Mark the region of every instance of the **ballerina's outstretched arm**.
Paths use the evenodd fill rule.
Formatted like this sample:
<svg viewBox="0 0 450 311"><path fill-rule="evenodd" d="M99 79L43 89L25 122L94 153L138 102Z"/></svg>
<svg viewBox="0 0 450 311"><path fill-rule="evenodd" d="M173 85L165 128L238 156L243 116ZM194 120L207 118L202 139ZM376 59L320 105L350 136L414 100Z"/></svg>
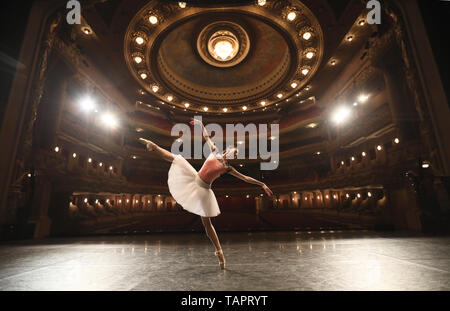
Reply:
<svg viewBox="0 0 450 311"><path fill-rule="evenodd" d="M201 121L197 119L191 119L190 124L193 125L197 124L201 125L203 133L203 135L209 146L212 152L216 151L216 148L214 143L211 139L206 129Z"/></svg>
<svg viewBox="0 0 450 311"><path fill-rule="evenodd" d="M231 172L230 170L229 174L238 178L248 183L255 184L261 186L269 197L273 195L273 193L264 183L253 178L248 176L244 175L236 170L235 168L231 167Z"/></svg>
<svg viewBox="0 0 450 311"><path fill-rule="evenodd" d="M175 156L175 155L168 151L158 146L158 145L151 141L143 138L139 138L139 142L145 145L148 151L153 151L157 153L160 157L169 162L171 162L174 160Z"/></svg>

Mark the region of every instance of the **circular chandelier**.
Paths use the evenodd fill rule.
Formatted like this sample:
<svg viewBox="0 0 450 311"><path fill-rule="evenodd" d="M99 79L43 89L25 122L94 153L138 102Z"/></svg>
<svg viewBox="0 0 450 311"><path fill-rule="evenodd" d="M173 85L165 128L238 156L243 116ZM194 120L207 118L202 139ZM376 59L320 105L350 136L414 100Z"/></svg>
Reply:
<svg viewBox="0 0 450 311"><path fill-rule="evenodd" d="M250 48L250 42L249 37L243 27L231 21L219 21L210 24L203 28L197 39L197 50L202 59L209 64L218 67L230 67L238 64L246 58Z"/></svg>
<svg viewBox="0 0 450 311"><path fill-rule="evenodd" d="M233 59L237 54L239 50L239 42L236 36L232 32L225 30L219 30L213 34L210 38L208 42L208 51L211 56L215 59L221 62L225 62Z"/></svg>

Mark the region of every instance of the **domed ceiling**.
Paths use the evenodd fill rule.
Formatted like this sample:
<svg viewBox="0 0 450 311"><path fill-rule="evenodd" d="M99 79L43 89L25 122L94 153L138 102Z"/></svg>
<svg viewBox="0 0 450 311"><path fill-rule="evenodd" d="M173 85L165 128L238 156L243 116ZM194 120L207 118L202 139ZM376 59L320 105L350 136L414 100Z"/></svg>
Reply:
<svg viewBox="0 0 450 311"><path fill-rule="evenodd" d="M259 2L250 5L230 6L223 8L207 8L189 7L182 3L166 3L162 1L151 1L140 10L131 21L125 34L124 47L124 56L129 69L141 86L162 101L189 111L198 111L212 113L233 113L267 108L289 98L305 88L320 66L324 51L324 43L322 30L314 14L299 1L290 1L288 6L285 1Z"/></svg>

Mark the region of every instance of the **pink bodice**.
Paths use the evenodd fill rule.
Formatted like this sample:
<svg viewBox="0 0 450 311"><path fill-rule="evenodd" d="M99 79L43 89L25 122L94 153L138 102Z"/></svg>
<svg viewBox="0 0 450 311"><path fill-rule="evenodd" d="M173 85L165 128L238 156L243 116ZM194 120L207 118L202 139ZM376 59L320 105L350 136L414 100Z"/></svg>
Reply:
<svg viewBox="0 0 450 311"><path fill-rule="evenodd" d="M224 173L228 171L228 168L223 165L222 162L217 159L214 153L211 153L205 161L201 169L199 170L198 175L205 183L210 184Z"/></svg>

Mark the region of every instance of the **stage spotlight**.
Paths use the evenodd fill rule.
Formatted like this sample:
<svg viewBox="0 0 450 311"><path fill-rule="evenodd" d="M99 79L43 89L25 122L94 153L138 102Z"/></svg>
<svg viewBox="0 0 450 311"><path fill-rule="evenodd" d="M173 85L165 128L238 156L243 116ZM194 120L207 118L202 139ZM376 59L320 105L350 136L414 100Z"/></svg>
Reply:
<svg viewBox="0 0 450 311"><path fill-rule="evenodd" d="M83 111L88 112L90 112L94 110L96 105L95 106L95 102L91 97L87 96L83 98L82 98L79 103Z"/></svg>
<svg viewBox="0 0 450 311"><path fill-rule="evenodd" d="M359 96L358 99L359 102L362 103L366 102L369 97L368 95L363 94Z"/></svg>
<svg viewBox="0 0 450 311"><path fill-rule="evenodd" d="M111 128L114 128L118 126L118 121L115 116L110 113L105 113L102 117L102 119L101 119L104 124Z"/></svg>
<svg viewBox="0 0 450 311"><path fill-rule="evenodd" d="M351 113L350 109L349 109L346 107L339 107L334 113L332 117L333 122L337 124L340 124L344 122L350 117Z"/></svg>

